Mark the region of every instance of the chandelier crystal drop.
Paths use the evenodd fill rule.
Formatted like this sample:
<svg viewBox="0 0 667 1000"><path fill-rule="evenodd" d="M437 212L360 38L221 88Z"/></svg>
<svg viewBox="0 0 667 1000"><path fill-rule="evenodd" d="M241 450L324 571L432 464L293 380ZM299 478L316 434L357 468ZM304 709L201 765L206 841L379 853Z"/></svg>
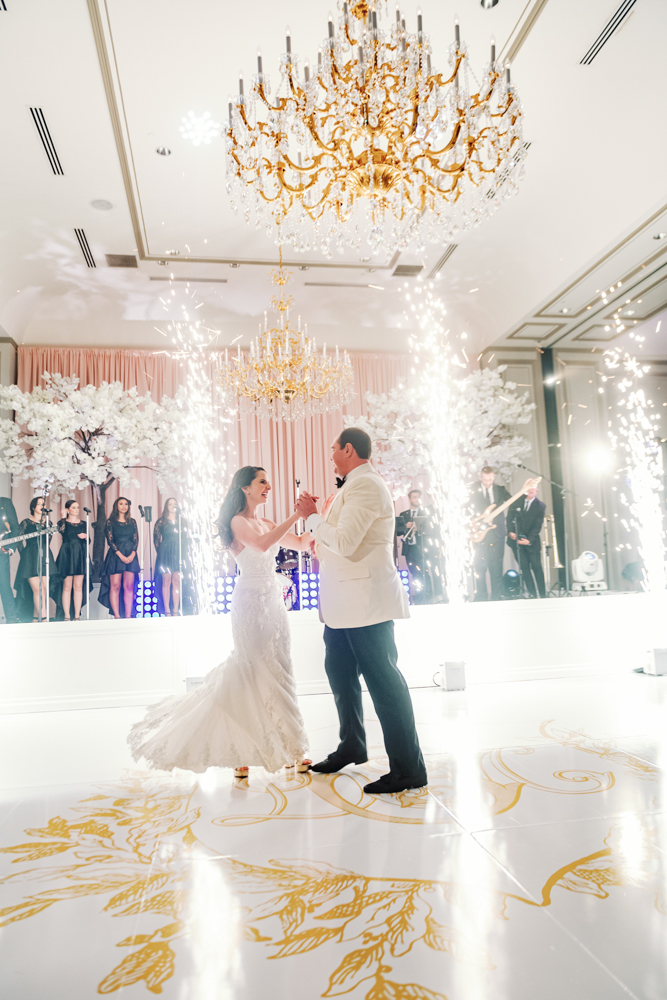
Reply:
<svg viewBox="0 0 667 1000"><path fill-rule="evenodd" d="M271 273L273 284L278 286L280 293L272 298L271 303L279 314L278 325L269 329L267 313L258 335L251 343L249 353L243 352L239 344L236 353L226 348L222 367L216 372L216 379L229 403L237 403L242 410L261 418L266 417L289 421L320 413L340 409L352 399L353 373L349 355L344 351L327 352L326 343L319 352L315 339L308 338L306 326L302 331L300 316L296 331L290 325L290 310L294 298L285 295L285 287L292 273L283 268L281 251L279 268Z"/></svg>
<svg viewBox="0 0 667 1000"><path fill-rule="evenodd" d="M246 91L242 74L237 95L230 99L226 139L227 188L236 211L241 205L247 222L253 212L256 220L279 245L290 244L297 252L320 248L327 256L348 246L359 248L365 239L373 251L393 251L431 243L444 244L492 213L506 196L515 192L527 147L522 138L522 108L507 65L496 58L494 43L480 83L474 78L456 21L453 40L446 53L446 70L439 70L419 11L416 33L410 33L399 7L388 31L380 28L381 0L361 0L344 4L336 25L332 16L315 64L300 60L292 50L288 28L275 94L258 51L257 70Z"/></svg>

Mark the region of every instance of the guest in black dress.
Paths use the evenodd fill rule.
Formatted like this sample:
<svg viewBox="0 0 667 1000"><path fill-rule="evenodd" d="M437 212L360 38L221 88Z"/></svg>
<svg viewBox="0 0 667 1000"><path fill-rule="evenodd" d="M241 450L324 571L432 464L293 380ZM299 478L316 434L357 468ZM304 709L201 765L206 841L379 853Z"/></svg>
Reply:
<svg viewBox="0 0 667 1000"><path fill-rule="evenodd" d="M33 613L33 622L38 621L40 616L39 573L39 551L40 539L36 537L24 541L14 585L18 603L27 606L32 595ZM58 576L55 562L50 547L50 536L43 535L41 539L42 557L42 620L46 620L47 603L48 599L47 588L47 552L50 582L50 589L54 589ZM19 527L21 534L33 533L44 526L44 501L42 497L34 497L30 504L30 516L22 521Z"/></svg>
<svg viewBox="0 0 667 1000"><path fill-rule="evenodd" d="M56 560L57 571L62 581L62 606L65 621L70 621L71 599L73 594L74 612L74 620L79 622L82 604L84 603L84 579L86 572L86 562L87 558L85 522L80 519L80 506L76 500L68 500L65 505L62 518L58 523L58 529L62 536L62 544Z"/></svg>
<svg viewBox="0 0 667 1000"><path fill-rule="evenodd" d="M5 548L0 540L0 598L6 623L16 623L20 621L15 603L15 597L11 586L10 567L10 556L12 552L18 549L21 543L17 543ZM18 520L12 500L7 497L0 497L0 534L7 538L15 537L20 533Z"/></svg>
<svg viewBox="0 0 667 1000"><path fill-rule="evenodd" d="M136 521L130 514L131 503L127 498L119 497L114 504L105 529L106 539L109 547L102 570L99 597L99 601L103 606L107 607L116 619L121 617L130 618L132 614L137 575L140 569L137 553L139 539Z"/></svg>
<svg viewBox="0 0 667 1000"><path fill-rule="evenodd" d="M158 610L168 617L178 615L181 598L181 578L186 557L187 537L187 526L184 520L180 518L180 554L179 550L179 513L176 498L168 498L164 506L163 513L154 525L154 542L156 550L155 591L158 597Z"/></svg>

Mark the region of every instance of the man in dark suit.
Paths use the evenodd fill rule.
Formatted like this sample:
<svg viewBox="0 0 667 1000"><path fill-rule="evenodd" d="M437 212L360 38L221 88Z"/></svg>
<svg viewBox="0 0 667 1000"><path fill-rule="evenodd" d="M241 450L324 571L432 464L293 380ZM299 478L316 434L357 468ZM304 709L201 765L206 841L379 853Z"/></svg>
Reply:
<svg viewBox="0 0 667 1000"><path fill-rule="evenodd" d="M10 555L19 545L13 545L8 548L2 547L2 541L0 536L0 596L6 623L15 623L20 620L17 614L14 594L11 586L10 571ZM14 537L20 533L19 523L12 500L6 497L0 497L0 534L9 537Z"/></svg>
<svg viewBox="0 0 667 1000"><path fill-rule="evenodd" d="M506 536L505 512L494 520L495 527L488 531L483 541L474 545L474 568L476 584L475 601L500 600L502 596L503 561ZM480 472L480 483L472 494L472 507L475 515L481 514L492 504L499 506L511 497L504 486L495 483L495 471L486 465ZM488 570L491 594L489 598L486 575Z"/></svg>
<svg viewBox="0 0 667 1000"><path fill-rule="evenodd" d="M409 569L413 592L413 604L429 604L432 600L441 601L443 594L443 588L439 565L439 530L432 507L423 507L421 503L421 490L415 488L407 495L411 506L396 517L396 535L402 539L402 552Z"/></svg>
<svg viewBox="0 0 667 1000"><path fill-rule="evenodd" d="M508 510L508 542L518 559L524 584L531 598L546 596L544 576L542 567L540 533L544 520L546 505L537 498L538 488L535 486L527 490L525 497L518 500Z"/></svg>

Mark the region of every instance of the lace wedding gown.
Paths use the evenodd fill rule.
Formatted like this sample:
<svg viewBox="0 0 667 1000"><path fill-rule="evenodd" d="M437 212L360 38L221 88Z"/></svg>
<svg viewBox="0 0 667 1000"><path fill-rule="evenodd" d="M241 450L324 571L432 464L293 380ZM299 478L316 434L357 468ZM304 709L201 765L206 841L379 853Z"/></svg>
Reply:
<svg viewBox="0 0 667 1000"><path fill-rule="evenodd" d="M228 658L208 674L203 685L188 694L169 698L149 708L144 720L134 725L128 738L134 760L145 758L155 768L170 770L177 767L201 773L209 767L261 766L272 772L303 758L309 744L297 700L290 654L290 632L280 584L274 568L278 544L263 554L247 547L235 558L241 572L232 597L231 614L234 649Z"/></svg>

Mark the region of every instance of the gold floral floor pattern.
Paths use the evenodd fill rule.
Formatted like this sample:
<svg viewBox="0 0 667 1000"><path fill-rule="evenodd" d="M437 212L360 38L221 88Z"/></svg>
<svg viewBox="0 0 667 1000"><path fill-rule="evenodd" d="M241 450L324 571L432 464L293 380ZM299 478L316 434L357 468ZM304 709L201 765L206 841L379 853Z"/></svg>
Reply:
<svg viewBox="0 0 667 1000"><path fill-rule="evenodd" d="M337 775L268 775L254 769L248 782L232 782L227 771L163 779L137 771L77 796L73 788L56 789L48 802L27 796L0 828L0 853L4 862L0 913L3 996L18 1000L112 994L198 998L276 996L298 1000L345 995L364 1000L517 1000L568 996L658 998L665 961L650 948L667 933L666 893L667 835L662 823L663 772L647 759L604 741L545 722L540 729L541 744L472 754L456 753L429 760L430 789L377 798L363 794L363 781L384 767L382 759ZM39 993L40 975L26 972L24 963L36 940L52 940L44 982L68 976L68 991ZM613 956L624 952L632 920L632 946L644 931L645 975L628 987Z"/></svg>

